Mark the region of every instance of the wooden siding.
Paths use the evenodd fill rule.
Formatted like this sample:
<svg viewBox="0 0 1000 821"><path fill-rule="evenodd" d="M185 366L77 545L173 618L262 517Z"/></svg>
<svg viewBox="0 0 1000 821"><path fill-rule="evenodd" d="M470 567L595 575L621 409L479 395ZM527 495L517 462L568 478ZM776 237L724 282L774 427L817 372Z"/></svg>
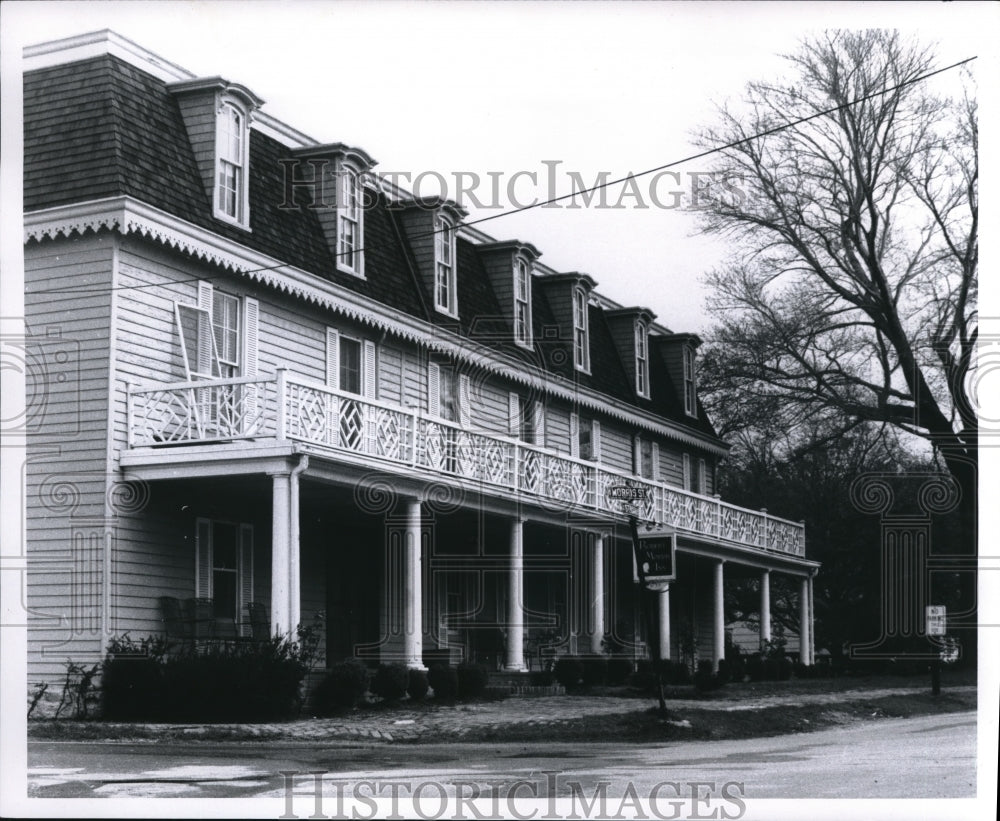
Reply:
<svg viewBox="0 0 1000 821"><path fill-rule="evenodd" d="M601 463L606 466L619 471L631 472L633 465L633 435L631 431L618 424L605 420L601 420Z"/></svg>
<svg viewBox="0 0 1000 821"><path fill-rule="evenodd" d="M399 212L402 226L413 255L414 260L432 311L434 304L435 241L434 228L435 211L414 207ZM461 294L457 294L459 311L461 307ZM453 259L453 266L457 264L457 260Z"/></svg>
<svg viewBox="0 0 1000 821"><path fill-rule="evenodd" d="M608 326L629 382L630 390L635 391L636 383L635 323L638 316L633 314L607 317Z"/></svg>
<svg viewBox="0 0 1000 821"><path fill-rule="evenodd" d="M213 203L215 180L216 121L216 95L213 89L199 94L186 94L177 98L179 107L199 172L204 184L209 203Z"/></svg>

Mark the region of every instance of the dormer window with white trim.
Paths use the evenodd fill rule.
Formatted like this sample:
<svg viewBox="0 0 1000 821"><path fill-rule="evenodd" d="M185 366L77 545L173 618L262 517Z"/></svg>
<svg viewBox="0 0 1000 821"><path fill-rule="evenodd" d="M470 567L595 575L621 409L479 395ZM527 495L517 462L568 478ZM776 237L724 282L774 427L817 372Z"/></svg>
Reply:
<svg viewBox="0 0 1000 821"><path fill-rule="evenodd" d="M586 291L582 288L576 288L573 292L573 334L574 368L589 373L590 369L588 320L588 303Z"/></svg>
<svg viewBox="0 0 1000 821"><path fill-rule="evenodd" d="M684 399L685 411L688 415L697 416L697 406L695 376L695 352L693 347L689 345L685 345L683 349L683 369Z"/></svg>
<svg viewBox="0 0 1000 821"><path fill-rule="evenodd" d="M453 316L457 314L456 275L454 262L455 256L455 239L453 226L445 218L438 216L434 221L435 244L435 261L434 302L436 310Z"/></svg>
<svg viewBox="0 0 1000 821"><path fill-rule="evenodd" d="M248 227L248 193L247 189L248 141L248 117L246 112L232 101L222 102L218 112L216 130L216 163L215 216L243 227Z"/></svg>
<svg viewBox="0 0 1000 821"><path fill-rule="evenodd" d="M522 257L516 257L514 264L514 325L515 341L522 346L532 347L531 310L531 276L528 262Z"/></svg>
<svg viewBox="0 0 1000 821"><path fill-rule="evenodd" d="M649 372L648 349L648 327L646 323L638 319L635 323L635 358L636 392L640 397L649 398Z"/></svg>
<svg viewBox="0 0 1000 821"><path fill-rule="evenodd" d="M361 175L347 165L341 165L337 173L337 266L338 270L358 276L364 276L364 267L362 243L363 221Z"/></svg>

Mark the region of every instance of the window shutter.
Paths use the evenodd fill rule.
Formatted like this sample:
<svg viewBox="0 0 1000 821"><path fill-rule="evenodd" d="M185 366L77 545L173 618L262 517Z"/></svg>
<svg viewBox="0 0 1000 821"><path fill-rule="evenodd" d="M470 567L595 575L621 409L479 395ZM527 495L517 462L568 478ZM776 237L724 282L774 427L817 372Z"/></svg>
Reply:
<svg viewBox="0 0 1000 821"><path fill-rule="evenodd" d="M369 340L365 340L363 345L364 349L364 390L366 398L372 400L377 399L377 376L376 347L374 342Z"/></svg>
<svg viewBox="0 0 1000 821"><path fill-rule="evenodd" d="M571 457L578 458L580 453L579 448L579 417L577 413L571 412L569 419L570 453Z"/></svg>
<svg viewBox="0 0 1000 821"><path fill-rule="evenodd" d="M652 474L650 478L654 481L659 481L660 474L659 461L659 444L655 441L651 443L651 472Z"/></svg>
<svg viewBox="0 0 1000 821"><path fill-rule="evenodd" d="M509 435L514 438L519 438L520 434L520 398L518 394L514 392L509 392Z"/></svg>
<svg viewBox="0 0 1000 821"><path fill-rule="evenodd" d="M211 523L209 519L197 518L196 523L196 530L195 549L196 557L195 580L195 597L200 597L208 598L212 596L212 588Z"/></svg>
<svg viewBox="0 0 1000 821"><path fill-rule="evenodd" d="M600 422L595 419L592 423L591 444L593 462L601 462L601 431Z"/></svg>
<svg viewBox="0 0 1000 821"><path fill-rule="evenodd" d="M326 327L326 385L331 389L335 390L339 389L339 331L333 328Z"/></svg>
<svg viewBox="0 0 1000 821"><path fill-rule="evenodd" d="M459 399L460 421L462 428L468 430L471 426L470 380L468 374L459 374Z"/></svg>
<svg viewBox="0 0 1000 821"><path fill-rule="evenodd" d="M214 348L214 340L212 324L213 296L213 287L211 283L203 281L198 281L198 307L202 310L198 316L197 355L197 374L203 378L217 375L213 368L214 360L213 352Z"/></svg>
<svg viewBox="0 0 1000 821"><path fill-rule="evenodd" d="M241 620L247 612L246 605L254 600L253 569L253 526L249 524L240 524L239 561L239 591L240 599L238 606Z"/></svg>
<svg viewBox="0 0 1000 821"><path fill-rule="evenodd" d="M242 376L247 378L256 379L258 375L258 340L259 306L258 300L246 296L243 306L244 321L243 325L244 329L242 367ZM254 433L253 428L258 426L258 386L254 384L243 385L244 397L244 434Z"/></svg>
<svg viewBox="0 0 1000 821"><path fill-rule="evenodd" d="M684 453L682 459L682 482L684 490L691 490L691 459L690 454Z"/></svg>
<svg viewBox="0 0 1000 821"><path fill-rule="evenodd" d="M440 366L436 363L430 362L428 365L428 411L431 416L440 417Z"/></svg>
<svg viewBox="0 0 1000 821"><path fill-rule="evenodd" d="M545 422L544 405L541 400L534 401L534 443L536 446L545 447Z"/></svg>
<svg viewBox="0 0 1000 821"><path fill-rule="evenodd" d="M639 435L634 435L633 439L632 464L632 471L634 475L641 475L641 439Z"/></svg>

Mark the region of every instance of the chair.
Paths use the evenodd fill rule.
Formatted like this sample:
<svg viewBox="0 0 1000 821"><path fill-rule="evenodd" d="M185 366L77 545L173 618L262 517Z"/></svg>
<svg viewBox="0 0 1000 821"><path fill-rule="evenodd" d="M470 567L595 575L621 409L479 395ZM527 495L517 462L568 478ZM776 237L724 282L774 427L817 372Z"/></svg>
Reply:
<svg viewBox="0 0 1000 821"><path fill-rule="evenodd" d="M268 615L266 607L261 603L257 602L248 602L246 605L249 616L249 623L252 641L261 643L266 642L270 639L271 635L270 621Z"/></svg>
<svg viewBox="0 0 1000 821"><path fill-rule="evenodd" d="M185 618L180 599L170 596L161 596L158 601L160 606L165 635L168 640L175 640L185 643L192 642L194 637L190 620Z"/></svg>
<svg viewBox="0 0 1000 821"><path fill-rule="evenodd" d="M194 641L205 641L213 638L215 631L215 625L214 604L212 598L193 598L188 600L188 606L193 637Z"/></svg>

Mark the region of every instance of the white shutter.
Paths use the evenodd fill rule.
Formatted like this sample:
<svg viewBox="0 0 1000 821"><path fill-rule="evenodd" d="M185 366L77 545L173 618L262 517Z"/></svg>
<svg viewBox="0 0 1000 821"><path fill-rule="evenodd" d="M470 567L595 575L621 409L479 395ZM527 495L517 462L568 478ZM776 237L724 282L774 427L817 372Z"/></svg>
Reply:
<svg viewBox="0 0 1000 821"><path fill-rule="evenodd" d="M691 459L690 454L684 453L682 459L682 485L685 490L691 490Z"/></svg>
<svg viewBox="0 0 1000 821"><path fill-rule="evenodd" d="M238 566L239 580L239 594L238 611L240 621L249 616L246 605L254 600L253 569L253 526L249 524L240 524L240 533Z"/></svg>
<svg viewBox="0 0 1000 821"><path fill-rule="evenodd" d="M219 375L214 366L214 338L212 324L213 296L213 287L211 283L199 280L198 287L198 306L201 310L198 316L197 351L197 374L203 378Z"/></svg>
<svg viewBox="0 0 1000 821"><path fill-rule="evenodd" d="M326 386L334 391L339 388L339 333L337 329L326 327ZM339 443L339 397L327 394L327 421L326 440L328 444L335 446Z"/></svg>
<svg viewBox="0 0 1000 821"><path fill-rule="evenodd" d="M509 392L509 435L513 438L519 438L520 434L520 398L518 394L514 392Z"/></svg>
<svg viewBox="0 0 1000 821"><path fill-rule="evenodd" d="M595 420L592 423L591 444L593 462L601 462L601 429L599 421Z"/></svg>
<svg viewBox="0 0 1000 821"><path fill-rule="evenodd" d="M471 426L470 380L468 374L459 374L459 401L460 423L463 429L468 430Z"/></svg>
<svg viewBox="0 0 1000 821"><path fill-rule="evenodd" d="M436 363L430 362L428 365L428 411L431 416L440 417L440 366Z"/></svg>
<svg viewBox="0 0 1000 821"><path fill-rule="evenodd" d="M659 457L659 444L655 441L651 443L651 474L650 478L654 481L659 481L660 476Z"/></svg>
<svg viewBox="0 0 1000 821"><path fill-rule="evenodd" d="M210 598L212 594L212 565L211 520L198 518L196 522L195 557L196 561L195 574L195 597L202 598Z"/></svg>
<svg viewBox="0 0 1000 821"><path fill-rule="evenodd" d="M247 378L256 379L258 375L258 343L259 303L255 298L245 297L243 307L243 323L244 335L243 339L242 376ZM243 385L244 397L244 407L243 426L245 434L251 434L259 424L257 417L258 409L258 386L254 384Z"/></svg>
<svg viewBox="0 0 1000 821"><path fill-rule="evenodd" d="M634 435L633 439L632 460L632 471L634 475L641 475L641 439L639 435Z"/></svg>
<svg viewBox="0 0 1000 821"><path fill-rule="evenodd" d="M534 443L536 446L545 447L545 422L544 405L541 400L534 401Z"/></svg>
<svg viewBox="0 0 1000 821"><path fill-rule="evenodd" d="M579 417L577 413L571 412L569 419L569 426L570 446L569 450L571 457L579 458Z"/></svg>
<svg viewBox="0 0 1000 821"><path fill-rule="evenodd" d="M377 400L377 373L376 346L374 342L366 339L363 344L364 352L364 391L366 399Z"/></svg>

